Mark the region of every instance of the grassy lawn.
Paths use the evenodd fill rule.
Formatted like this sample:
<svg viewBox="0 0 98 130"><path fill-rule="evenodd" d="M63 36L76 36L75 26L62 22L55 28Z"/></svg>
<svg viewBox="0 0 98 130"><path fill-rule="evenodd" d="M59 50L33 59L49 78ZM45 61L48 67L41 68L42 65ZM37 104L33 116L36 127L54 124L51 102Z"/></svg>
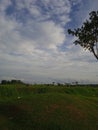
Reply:
<svg viewBox="0 0 98 130"><path fill-rule="evenodd" d="M31 85L33 86L20 85L16 84L18 85L0 85L0 130L98 130L98 87L73 87L59 86Z"/></svg>

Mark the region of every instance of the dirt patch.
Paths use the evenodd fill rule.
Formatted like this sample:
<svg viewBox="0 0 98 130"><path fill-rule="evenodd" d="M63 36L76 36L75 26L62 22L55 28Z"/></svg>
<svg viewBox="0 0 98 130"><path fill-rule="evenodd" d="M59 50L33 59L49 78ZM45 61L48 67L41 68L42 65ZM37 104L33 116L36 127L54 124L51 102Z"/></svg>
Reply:
<svg viewBox="0 0 98 130"><path fill-rule="evenodd" d="M39 119L37 120L41 121L39 120L43 121L41 120L45 121L48 120L53 117L53 116L57 109L58 110L59 109L59 105L57 104L52 104L50 105L49 105L44 108L42 113L39 114L41 114Z"/></svg>
<svg viewBox="0 0 98 130"><path fill-rule="evenodd" d="M55 104L53 104L49 106L46 106L46 113L52 113L59 108L59 105Z"/></svg>
<svg viewBox="0 0 98 130"><path fill-rule="evenodd" d="M86 119L86 113L81 110L75 106L71 104L67 106L66 105L67 112L68 112L70 117L73 119L77 120L82 119Z"/></svg>

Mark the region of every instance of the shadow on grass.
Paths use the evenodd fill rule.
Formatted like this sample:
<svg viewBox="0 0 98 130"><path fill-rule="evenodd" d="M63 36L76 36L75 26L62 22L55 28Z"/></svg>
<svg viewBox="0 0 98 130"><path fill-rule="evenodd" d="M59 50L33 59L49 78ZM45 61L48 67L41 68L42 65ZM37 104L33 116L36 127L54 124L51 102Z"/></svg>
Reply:
<svg viewBox="0 0 98 130"><path fill-rule="evenodd" d="M19 106L14 104L3 104L1 105L0 103L0 118L1 116L0 120L2 120L2 117L5 117L6 120L4 124L0 123L0 129L5 130L61 130L61 126L56 123L56 124L53 122L49 123L49 122L46 123L42 121L41 122L37 121L39 120L37 119L30 114L30 112L26 111Z"/></svg>
<svg viewBox="0 0 98 130"><path fill-rule="evenodd" d="M0 103L0 116L2 116L6 118L8 122L7 121L8 127L7 129L10 130L31 130L35 128L37 124L34 122L33 121L30 114L28 113L30 112L25 111L18 106L13 104L14 105L10 104L12 105L8 104L5 104L1 105ZM2 125L1 123L0 125Z"/></svg>

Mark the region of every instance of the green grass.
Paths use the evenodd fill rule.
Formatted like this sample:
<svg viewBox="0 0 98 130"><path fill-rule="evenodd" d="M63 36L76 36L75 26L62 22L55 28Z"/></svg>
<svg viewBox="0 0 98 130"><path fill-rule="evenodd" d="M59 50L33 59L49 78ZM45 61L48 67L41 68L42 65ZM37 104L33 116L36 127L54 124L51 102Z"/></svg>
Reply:
<svg viewBox="0 0 98 130"><path fill-rule="evenodd" d="M59 86L31 85L33 86L20 85L16 84L18 85L0 85L0 130L98 130L98 87L77 87L79 86L73 87Z"/></svg>

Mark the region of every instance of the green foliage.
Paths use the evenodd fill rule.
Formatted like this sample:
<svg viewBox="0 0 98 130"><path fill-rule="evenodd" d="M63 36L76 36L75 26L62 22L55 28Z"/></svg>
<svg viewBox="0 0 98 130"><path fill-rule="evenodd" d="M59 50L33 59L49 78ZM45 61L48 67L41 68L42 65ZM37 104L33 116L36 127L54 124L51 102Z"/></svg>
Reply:
<svg viewBox="0 0 98 130"><path fill-rule="evenodd" d="M93 11L88 15L90 15L89 20L86 20L86 22L84 22L81 28L74 29L74 31L73 31L70 29L68 29L68 33L73 35L74 36L78 37L76 38L78 39L73 42L77 45L78 44L84 48L89 50L89 51L93 53L97 60L98 60L98 11Z"/></svg>

